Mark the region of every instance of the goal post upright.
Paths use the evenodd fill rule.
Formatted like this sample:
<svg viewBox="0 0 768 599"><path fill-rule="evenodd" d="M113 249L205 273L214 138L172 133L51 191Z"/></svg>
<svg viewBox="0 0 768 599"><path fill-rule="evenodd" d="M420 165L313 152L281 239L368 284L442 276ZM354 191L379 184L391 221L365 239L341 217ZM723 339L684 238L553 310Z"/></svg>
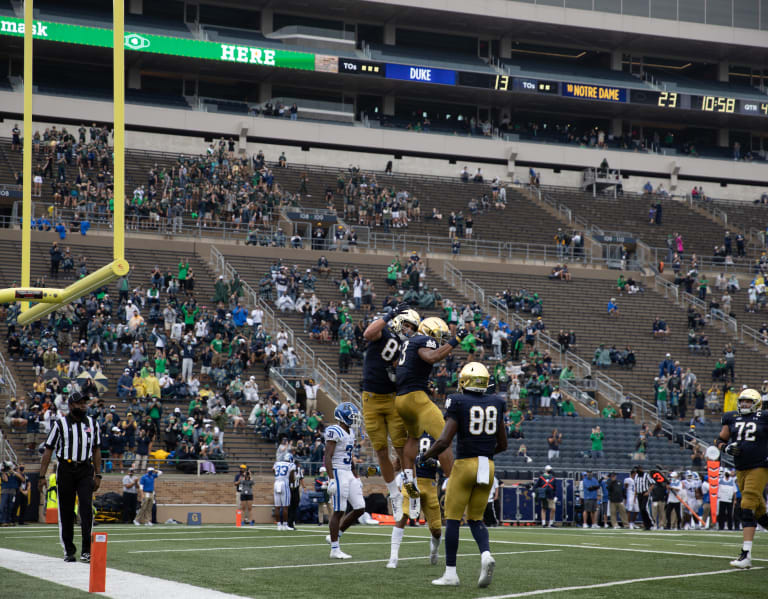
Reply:
<svg viewBox="0 0 768 599"><path fill-rule="evenodd" d="M32 130L33 112L33 40L34 32L33 9L33 0L24 0L23 75L23 154L22 177L23 186L22 191L22 226L21 271L20 275L21 287L29 288L30 284L31 260L32 184L32 150L33 134ZM29 307L29 302L24 301L20 303L22 312L26 311Z"/></svg>
<svg viewBox="0 0 768 599"><path fill-rule="evenodd" d="M124 50L124 0L113 0L113 108L114 130L113 139L114 143L113 186L113 257L115 261L124 260L125 248L125 73Z"/></svg>

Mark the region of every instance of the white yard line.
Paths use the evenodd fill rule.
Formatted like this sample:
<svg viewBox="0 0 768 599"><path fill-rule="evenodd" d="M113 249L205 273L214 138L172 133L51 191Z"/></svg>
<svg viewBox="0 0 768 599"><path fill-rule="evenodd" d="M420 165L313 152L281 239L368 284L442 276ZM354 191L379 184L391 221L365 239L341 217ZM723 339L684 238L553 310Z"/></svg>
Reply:
<svg viewBox="0 0 768 599"><path fill-rule="evenodd" d="M298 568L321 567L373 563L381 563L388 562L388 559L377 559L375 560L368 560L354 561L340 560L333 562L296 565L265 566L261 567L252 567L240 568L244 571L250 571L276 569ZM512 555L529 554L562 551L557 549L551 549L547 550L541 550L523 551L494 553L493 556L506 555ZM417 557L411 557L399 558L398 561L413 560L423 560L428 559L428 556L421 556ZM477 553L469 554L458 554L457 557L466 557L477 556Z"/></svg>
<svg viewBox="0 0 768 599"><path fill-rule="evenodd" d="M743 570L733 569L673 575L622 580L611 582L589 585L562 587L543 589L511 594L483 597L479 599L508 599L546 594L560 592L576 591L625 585L637 583L696 577L738 573L743 572ZM762 569L764 568L752 568L754 569Z"/></svg>
<svg viewBox="0 0 768 599"><path fill-rule="evenodd" d="M116 599L134 599L138 597L163 597L163 599L188 599L192 597L204 597L208 599L241 599L242 596L220 592L209 588L198 587L180 582L151 577L131 572L107 568L106 579L106 592L101 595ZM88 592L89 582L89 566L81 563L65 563L62 559L43 556L36 554L0 548L0 564L4 568L68 587Z"/></svg>
<svg viewBox="0 0 768 599"><path fill-rule="evenodd" d="M314 543L310 544L298 544L267 546L248 546L226 547L216 547L176 549L142 550L130 551L127 553L134 554L157 553L186 552L223 551L228 550L259 549L269 549L303 547L317 547L329 549L329 546L325 543ZM358 542L342 543L344 547L352 545L390 545L390 541L382 542ZM403 544L410 543L422 543L423 540L415 540L411 541L402 541Z"/></svg>
<svg viewBox="0 0 768 599"><path fill-rule="evenodd" d="M220 537L192 537L170 538L145 538L123 539L113 539L114 533L108 533L109 543L132 543L155 542L189 542L215 540L237 540L252 541L257 538L260 539L270 539L279 538L283 539L290 538L317 538L317 535L299 534L294 534L289 531L281 535L253 536L248 537L244 536L238 538L238 536ZM54 538L58 539L59 535L42 537L33 537L34 539L45 538ZM29 537L5 537L17 539L20 538L29 539Z"/></svg>
<svg viewBox="0 0 768 599"><path fill-rule="evenodd" d="M622 548L606 546L598 546L582 544L577 545L552 543L546 542L527 542L498 540L490 539L491 543L503 544L524 545L546 546L581 549L591 549L611 551L633 552L659 554L679 556L702 557L725 559L732 559L736 556L717 555L694 553L683 553L672 551L661 551L653 549L642 549ZM762 558L754 558L753 556L752 561L768 562L768 559Z"/></svg>

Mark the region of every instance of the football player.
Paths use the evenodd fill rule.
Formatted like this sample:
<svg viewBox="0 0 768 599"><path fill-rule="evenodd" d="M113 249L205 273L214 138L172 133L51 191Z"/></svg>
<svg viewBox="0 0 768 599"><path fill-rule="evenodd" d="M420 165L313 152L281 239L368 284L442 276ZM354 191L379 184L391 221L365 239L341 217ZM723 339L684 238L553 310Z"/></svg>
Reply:
<svg viewBox="0 0 768 599"><path fill-rule="evenodd" d="M737 401L738 410L724 413L722 420L722 427L719 438L715 440L715 445L733 457L736 470L737 484L742 493L741 508L741 517L743 529L743 544L741 554L737 559L730 562L732 566L743 569L751 567L751 558L752 546L757 524L768 529L768 516L763 493L768 481L768 412L762 411L762 399L759 391L747 388L741 392Z"/></svg>
<svg viewBox="0 0 768 599"><path fill-rule="evenodd" d="M330 558L348 559L352 557L340 550L340 527L349 521L354 522L363 514L365 506L361 485L353 483L355 478L352 472L353 462L352 454L355 442L355 430L360 424L360 413L356 406L349 402L343 402L334 411L334 417L338 423L328 426L325 431L325 445L324 464L329 474L328 493L332 500L333 512L329 524L331 548ZM344 522L341 521L348 503L352 506L352 511L345 515Z"/></svg>
<svg viewBox="0 0 768 599"><path fill-rule="evenodd" d="M446 570L442 577L431 582L437 586L459 586L459 579L456 572L456 563L459 540L460 523L466 508L468 525L481 553L481 568L478 587L487 587L491 581L495 563L490 551L488 530L482 520L494 475L493 455L507 450L507 440L503 417L507 406L502 395L486 394L490 379L489 371L480 363L470 362L461 369L458 386L459 393L450 395L446 402L446 424L440 436L428 451L416 459L421 462L434 458L451 446L453 438L457 436L457 458L447 484L445 504L446 532Z"/></svg>
<svg viewBox="0 0 768 599"><path fill-rule="evenodd" d="M418 518L419 511L423 511L431 534L430 541L430 561L433 565L437 563L441 536L442 519L438 495L438 484L437 480L438 468L438 461L434 459L421 463L416 463L415 468L420 497L403 504L403 517L396 522L392 532L391 543L391 553L386 568L397 568L400 546L409 517ZM419 440L419 450L422 454L430 448L434 440L428 433L424 433ZM396 478L403 479L400 475Z"/></svg>
<svg viewBox="0 0 768 599"><path fill-rule="evenodd" d="M398 337L390 326L396 317L410 310L408 303L401 303L393 310L370 323L362 335L369 343L365 353L363 368L362 402L364 423L379 464L382 477L387 487L395 521L400 521L403 513L403 498L399 486L395 480L395 469L390 459L388 437L401 462L403 450L406 440L406 433L403 421L395 409L395 401L396 390L394 366L397 362L400 346Z"/></svg>
<svg viewBox="0 0 768 599"><path fill-rule="evenodd" d="M451 337L447 326L441 318L429 317L420 322L416 311L410 310L397 318L396 328L401 338L400 357L397 364L396 375L397 394L394 406L404 422L408 437L403 452L403 466L404 488L408 496L414 498L419 497L419 491L413 475L414 460L418 452L419 440L423 432L427 432L434 438L439 437L443 429L445 422L440 410L431 400L429 394L429 380L433 365L446 357L468 333L463 329L459 330L455 336ZM438 457L445 476L450 476L453 459L452 451L448 445Z"/></svg>
<svg viewBox="0 0 768 599"><path fill-rule="evenodd" d="M274 463L273 468L275 479L273 487L274 501L277 523L277 529L281 531L286 530L295 530L287 523L287 514L290 503L290 487L294 480L296 468L292 454L285 453L282 458Z"/></svg>

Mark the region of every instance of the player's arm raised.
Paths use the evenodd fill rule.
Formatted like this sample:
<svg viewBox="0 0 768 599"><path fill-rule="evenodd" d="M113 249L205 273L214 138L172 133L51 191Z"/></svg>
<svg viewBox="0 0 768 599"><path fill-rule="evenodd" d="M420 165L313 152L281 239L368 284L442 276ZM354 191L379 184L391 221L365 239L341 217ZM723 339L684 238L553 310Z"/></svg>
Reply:
<svg viewBox="0 0 768 599"><path fill-rule="evenodd" d="M411 307L406 303L401 303L388 313L381 317L376 319L368 325L363 334L364 338L370 342L378 340L381 336L383 330L393 318L408 310Z"/></svg>
<svg viewBox="0 0 768 599"><path fill-rule="evenodd" d="M426 348L426 347L419 348L418 354L421 359L430 364L434 364L445 358L469 333L465 328L459 329L454 337L448 340L448 342L435 349Z"/></svg>

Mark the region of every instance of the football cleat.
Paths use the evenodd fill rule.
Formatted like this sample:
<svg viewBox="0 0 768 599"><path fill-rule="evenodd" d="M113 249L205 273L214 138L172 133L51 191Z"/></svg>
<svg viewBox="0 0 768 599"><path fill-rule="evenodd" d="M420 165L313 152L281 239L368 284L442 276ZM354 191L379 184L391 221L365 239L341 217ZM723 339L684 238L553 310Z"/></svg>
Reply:
<svg viewBox="0 0 768 599"><path fill-rule="evenodd" d="M345 560L347 559L351 559L352 556L347 554L343 552L339 549L333 549L330 553L330 558L337 559L341 559Z"/></svg>
<svg viewBox="0 0 768 599"><path fill-rule="evenodd" d="M389 499L391 505L393 517L396 523L403 519L403 495L399 491L394 495L390 495Z"/></svg>
<svg viewBox="0 0 768 599"><path fill-rule="evenodd" d="M450 575L446 573L440 578L432 581L432 585L443 586L459 586L460 582L457 575Z"/></svg>
<svg viewBox="0 0 768 599"><path fill-rule="evenodd" d="M404 483L403 487L407 496L412 499L420 498L420 493L416 485L415 481L412 481Z"/></svg>
<svg viewBox="0 0 768 599"><path fill-rule="evenodd" d="M751 560L751 556L749 551L742 550L742 551L738 559L731 561L730 564L732 566L741 569L750 569L752 564Z"/></svg>
<svg viewBox="0 0 768 599"><path fill-rule="evenodd" d="M86 563L90 563L90 553L82 553L80 559L81 562Z"/></svg>
<svg viewBox="0 0 768 599"><path fill-rule="evenodd" d="M394 569L397 568L398 560L395 558L390 558L386 566L386 568L390 569Z"/></svg>
<svg viewBox="0 0 768 599"><path fill-rule="evenodd" d="M495 565L495 561L489 552L485 552L481 557L481 569L477 587L483 588L489 586L491 582Z"/></svg>
<svg viewBox="0 0 768 599"><path fill-rule="evenodd" d="M71 554L67 554L64 558L64 561L70 563L76 562L76 559L75 555Z"/></svg>

